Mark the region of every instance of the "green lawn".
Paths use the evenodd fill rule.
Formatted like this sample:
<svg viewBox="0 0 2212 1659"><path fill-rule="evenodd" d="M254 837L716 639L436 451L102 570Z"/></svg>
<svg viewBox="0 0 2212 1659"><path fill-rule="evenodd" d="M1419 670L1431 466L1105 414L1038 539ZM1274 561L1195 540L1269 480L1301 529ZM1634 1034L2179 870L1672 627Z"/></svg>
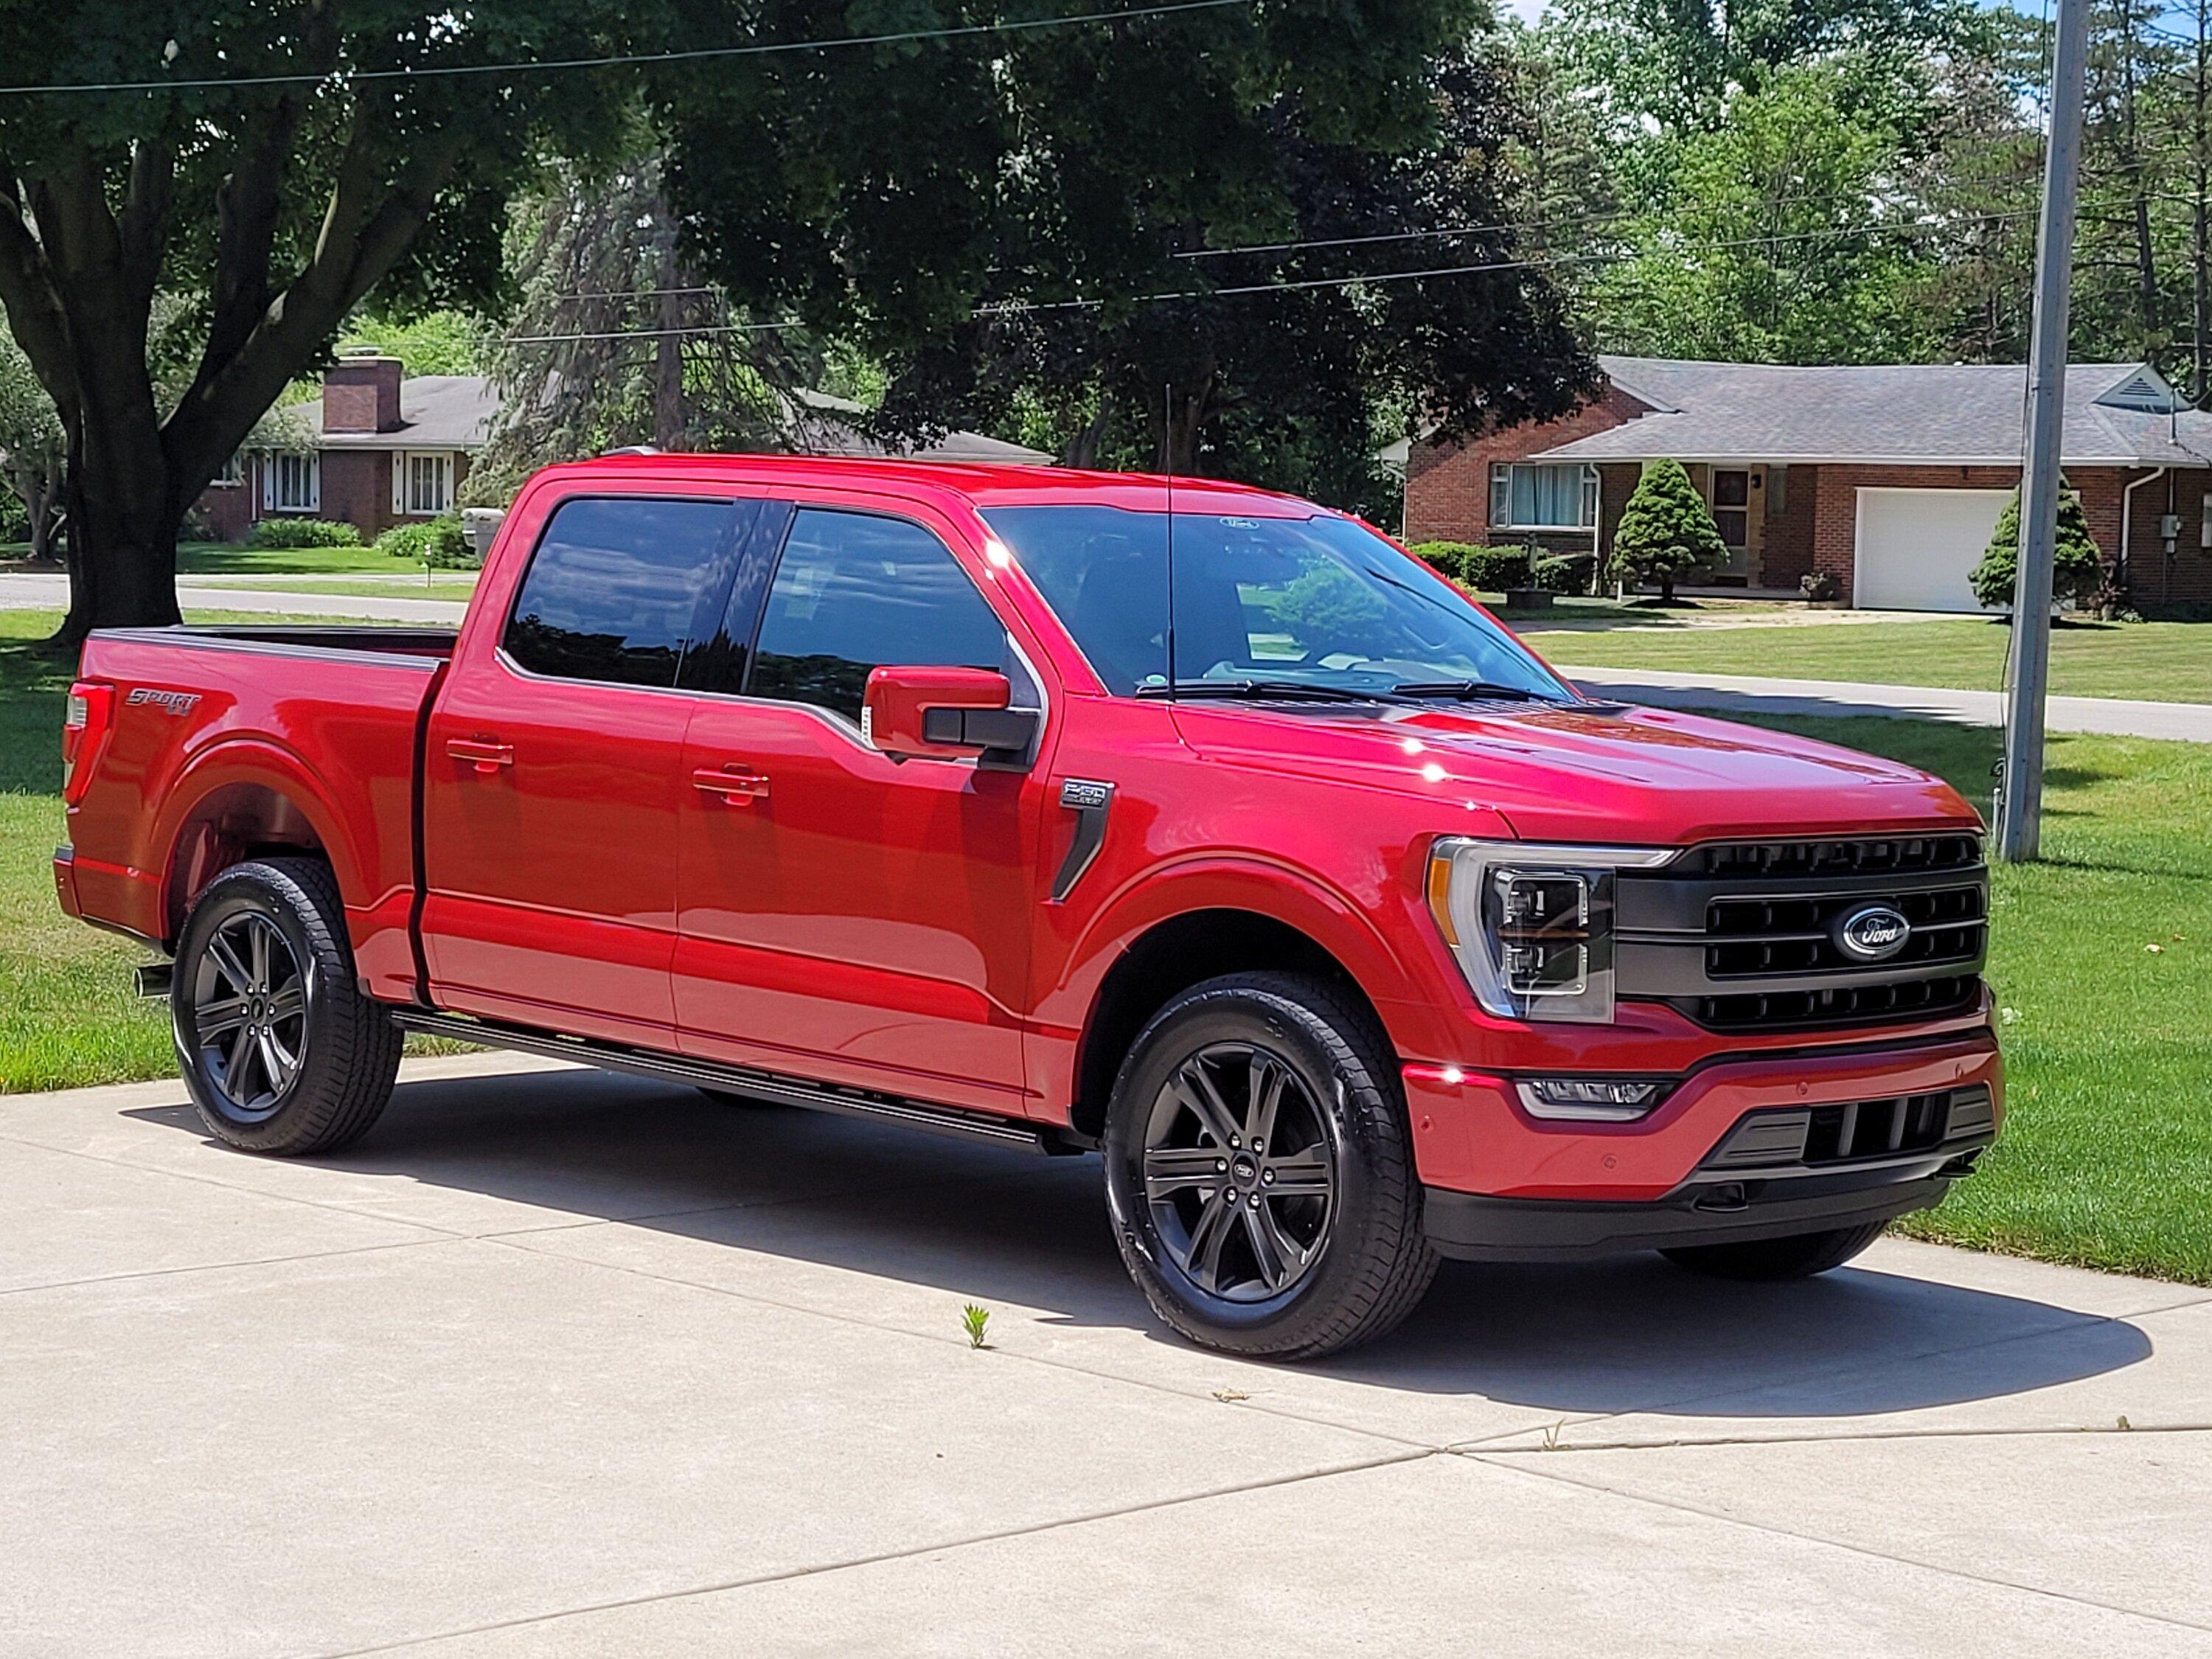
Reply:
<svg viewBox="0 0 2212 1659"><path fill-rule="evenodd" d="M1750 627L1670 631L1528 632L1528 642L1545 657L1565 665L1869 682L1991 690L2000 687L2009 629L2001 622L1965 618L1954 622ZM2068 623L2051 635L2051 689L2054 694L2212 703L2212 624L2181 623Z"/></svg>
<svg viewBox="0 0 2212 1659"><path fill-rule="evenodd" d="M344 548L260 549L224 544L187 543L179 546L178 565L180 575L339 574L364 572L387 574L422 570L420 562L392 557L366 546Z"/></svg>
<svg viewBox="0 0 2212 1659"><path fill-rule="evenodd" d="M1907 1224L1917 1235L2094 1267L2212 1283L2212 746L2061 734L2050 740L2045 863L1996 872L1992 967L2012 1079L2007 1138L1938 1212ZM42 637L57 623L52 613L0 612L0 1092L162 1076L173 1066L161 1012L127 995L128 968L144 955L126 943L62 918L54 902L48 860L60 833L58 736L67 669L8 643ZM1995 732L1899 720L1805 718L1761 722L1893 756L1944 775L1985 808Z"/></svg>
<svg viewBox="0 0 2212 1659"><path fill-rule="evenodd" d="M474 582L440 579L426 584L418 575L411 581L372 581L287 577L274 577L254 584L255 591L290 593L309 598L319 595L338 594L364 597L439 600L465 604L474 592Z"/></svg>
<svg viewBox="0 0 2212 1659"><path fill-rule="evenodd" d="M1917 1236L2112 1270L2212 1283L2212 745L2057 734L2049 748L2044 863L1995 871L1990 977L1999 1002L2010 1082L2006 1137L1939 1210L1905 1224ZM1999 752L1996 731L1901 720L1804 717L1759 722L1900 758L1946 776L1987 812L1990 765Z"/></svg>

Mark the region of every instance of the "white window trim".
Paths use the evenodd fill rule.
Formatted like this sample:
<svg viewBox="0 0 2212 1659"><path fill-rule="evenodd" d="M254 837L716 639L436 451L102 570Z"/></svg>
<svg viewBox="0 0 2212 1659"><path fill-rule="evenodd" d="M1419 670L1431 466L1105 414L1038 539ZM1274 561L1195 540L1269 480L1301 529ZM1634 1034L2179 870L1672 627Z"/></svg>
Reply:
<svg viewBox="0 0 2212 1659"><path fill-rule="evenodd" d="M392 452L392 511L395 516L414 519L434 519L454 512L458 480L458 453L449 450L400 450ZM434 509L417 509L410 506L412 464L417 459L434 461L441 469L443 506Z"/></svg>
<svg viewBox="0 0 2212 1659"><path fill-rule="evenodd" d="M261 457L262 503L265 514L312 515L319 513L320 453L315 450L299 454L285 452L270 452ZM295 503L279 504L277 483L282 462L287 459L303 459L308 463L308 500L305 505Z"/></svg>
<svg viewBox="0 0 2212 1659"><path fill-rule="evenodd" d="M1589 523L1571 525L1524 524L1511 521L1510 470L1516 467L1573 467L1575 462L1492 461L1490 484L1492 513L1488 525L1491 529L1512 532L1587 535L1595 538L1602 514L1598 470L1593 464L1582 463L1583 489L1577 502L1589 514ZM1504 469L1507 484L1505 494L1507 512L1504 521L1495 516L1499 469Z"/></svg>

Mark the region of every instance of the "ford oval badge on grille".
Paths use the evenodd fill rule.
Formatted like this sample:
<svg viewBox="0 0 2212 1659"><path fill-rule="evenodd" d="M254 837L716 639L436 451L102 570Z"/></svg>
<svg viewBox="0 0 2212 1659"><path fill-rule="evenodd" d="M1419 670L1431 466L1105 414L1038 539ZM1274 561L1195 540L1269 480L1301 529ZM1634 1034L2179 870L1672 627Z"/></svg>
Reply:
<svg viewBox="0 0 2212 1659"><path fill-rule="evenodd" d="M1911 925L1904 913L1887 903L1871 903L1845 912L1836 922L1834 935L1838 946L1848 956L1867 963L1882 961L1896 954L1902 948L1911 933Z"/></svg>

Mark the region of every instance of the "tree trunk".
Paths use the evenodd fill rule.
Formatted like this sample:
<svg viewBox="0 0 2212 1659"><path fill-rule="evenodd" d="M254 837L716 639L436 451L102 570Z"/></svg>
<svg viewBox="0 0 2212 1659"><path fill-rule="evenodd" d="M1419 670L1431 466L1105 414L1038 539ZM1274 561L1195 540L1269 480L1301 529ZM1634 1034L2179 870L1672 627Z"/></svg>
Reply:
<svg viewBox="0 0 2212 1659"><path fill-rule="evenodd" d="M167 626L181 621L175 588L177 538L183 514L165 488L149 490L143 465L110 467L97 449L80 444L70 459L65 486L67 564L70 577L70 605L61 629L47 643L57 649L74 650L94 628Z"/></svg>
<svg viewBox="0 0 2212 1659"><path fill-rule="evenodd" d="M29 558L35 562L46 562L53 560L55 521L58 493L52 471L44 470L36 474L23 494L28 516Z"/></svg>

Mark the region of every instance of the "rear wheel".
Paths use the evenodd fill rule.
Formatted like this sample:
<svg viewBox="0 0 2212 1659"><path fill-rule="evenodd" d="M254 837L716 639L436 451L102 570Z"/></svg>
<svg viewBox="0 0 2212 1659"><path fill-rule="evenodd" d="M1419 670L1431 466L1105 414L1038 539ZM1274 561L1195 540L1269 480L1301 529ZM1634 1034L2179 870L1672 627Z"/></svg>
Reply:
<svg viewBox="0 0 2212 1659"><path fill-rule="evenodd" d="M1256 1357L1311 1358L1374 1339L1397 1325L1415 1305L1438 1265L1421 1229L1420 1202L1388 1044L1368 1016L1328 983L1301 976L1255 973L1209 981L1175 998L1140 1032L1121 1070L1109 1111L1104 1151L1109 1203L1124 1262L1162 1319L1206 1347Z"/></svg>
<svg viewBox="0 0 2212 1659"><path fill-rule="evenodd" d="M1778 1281L1809 1277L1842 1266L1868 1248L1885 1231L1886 1221L1771 1239L1663 1249L1661 1254L1678 1266L1705 1275L1743 1281Z"/></svg>
<svg viewBox="0 0 2212 1659"><path fill-rule="evenodd" d="M404 1039L382 1006L360 994L337 885L327 866L313 860L283 858L239 864L215 878L197 900L179 944L172 993L173 1030L184 1077L204 1126L215 1137L243 1149L288 1157L331 1150L363 1134L384 1109L393 1086Z"/></svg>

